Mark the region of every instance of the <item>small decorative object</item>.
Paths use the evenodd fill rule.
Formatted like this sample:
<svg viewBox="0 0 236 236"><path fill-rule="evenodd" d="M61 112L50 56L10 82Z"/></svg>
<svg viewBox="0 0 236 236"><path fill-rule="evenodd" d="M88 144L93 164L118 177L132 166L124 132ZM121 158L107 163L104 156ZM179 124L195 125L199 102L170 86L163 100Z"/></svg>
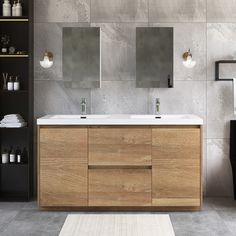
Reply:
<svg viewBox="0 0 236 236"><path fill-rule="evenodd" d="M9 44L10 40L10 37L7 35L3 35L1 38L1 48L2 46L1 51L3 53L7 53L7 48Z"/></svg>
<svg viewBox="0 0 236 236"><path fill-rule="evenodd" d="M13 147L11 147L9 154L9 162L11 163L15 163L16 161L16 157Z"/></svg>
<svg viewBox="0 0 236 236"><path fill-rule="evenodd" d="M22 16L22 6L20 0L18 0L18 1L15 8L15 16L19 17Z"/></svg>
<svg viewBox="0 0 236 236"><path fill-rule="evenodd" d="M2 74L3 76L3 90L7 90L7 83L8 77L8 73L4 73Z"/></svg>
<svg viewBox="0 0 236 236"><path fill-rule="evenodd" d="M11 15L11 5L9 1L10 0L4 0L2 8L2 13L4 17L12 16Z"/></svg>
<svg viewBox="0 0 236 236"><path fill-rule="evenodd" d="M26 55L26 52L24 51L17 51L16 54L19 55Z"/></svg>
<svg viewBox="0 0 236 236"><path fill-rule="evenodd" d="M16 48L12 46L10 47L9 48L9 54L15 54L16 49L14 49Z"/></svg>
<svg viewBox="0 0 236 236"><path fill-rule="evenodd" d="M17 156L16 160L19 165L21 162L21 151L19 147L17 147L16 152L16 158Z"/></svg>
<svg viewBox="0 0 236 236"><path fill-rule="evenodd" d="M9 156L6 149L5 148L2 154L2 161L1 159L2 164L7 164L9 161Z"/></svg>
<svg viewBox="0 0 236 236"><path fill-rule="evenodd" d="M20 84L18 79L18 75L17 77L16 75L15 80L13 84L13 87L14 91L18 91L20 88Z"/></svg>
<svg viewBox="0 0 236 236"><path fill-rule="evenodd" d="M12 78L10 75L9 80L7 84L7 90L9 91L13 91L13 83Z"/></svg>
<svg viewBox="0 0 236 236"><path fill-rule="evenodd" d="M183 60L184 58L183 64L185 67L190 69L192 68L196 65L196 61L193 61L191 51L190 53L190 48L188 51L183 54Z"/></svg>
<svg viewBox="0 0 236 236"><path fill-rule="evenodd" d="M45 51L43 60L41 62L40 60L40 65L44 68L46 69L52 67L53 63L53 54L51 52Z"/></svg>
<svg viewBox="0 0 236 236"><path fill-rule="evenodd" d="M14 1L12 8L12 16L16 16L16 1Z"/></svg>

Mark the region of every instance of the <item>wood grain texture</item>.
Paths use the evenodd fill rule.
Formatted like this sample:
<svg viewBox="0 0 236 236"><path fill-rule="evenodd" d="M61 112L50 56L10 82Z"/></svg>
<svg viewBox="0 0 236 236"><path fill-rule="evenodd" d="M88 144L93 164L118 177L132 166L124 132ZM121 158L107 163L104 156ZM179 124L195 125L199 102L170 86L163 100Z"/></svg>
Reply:
<svg viewBox="0 0 236 236"><path fill-rule="evenodd" d="M151 129L147 128L121 128L118 127L114 128L89 128L89 165L138 165L143 166L147 165L151 165Z"/></svg>
<svg viewBox="0 0 236 236"><path fill-rule="evenodd" d="M65 127L57 127L43 128L40 129L40 148L41 154L40 158L66 158L64 157L71 158L78 158L81 163L87 163L87 154L85 158L85 153L87 153L87 128L73 127Z"/></svg>
<svg viewBox="0 0 236 236"><path fill-rule="evenodd" d="M168 207L187 207L185 206L191 207L200 206L201 202L199 198L162 198L157 198L159 199L154 199L152 200L152 204L158 207L158 206L160 207L164 206ZM171 208L173 209L175 208Z"/></svg>
<svg viewBox="0 0 236 236"><path fill-rule="evenodd" d="M88 176L87 171L87 128L63 128L44 128L40 129L40 134L39 138L40 143L39 170L39 203L41 207L52 206L87 206L87 194L88 190L87 185L87 180Z"/></svg>
<svg viewBox="0 0 236 236"><path fill-rule="evenodd" d="M163 129L153 129L152 134L152 163L153 167L152 172L152 204L159 206L168 206L168 199L172 199L171 201L173 206L179 206L179 202L185 199L198 199L198 201L194 201L196 205L193 206L199 206L201 197L201 140L200 129L196 128L197 129L188 128L190 129L175 128L177 129L169 128ZM186 206L191 203L186 200ZM174 203L174 199L176 199L176 205ZM182 200L178 199L182 197ZM166 198L166 201L162 200Z"/></svg>
<svg viewBox="0 0 236 236"><path fill-rule="evenodd" d="M151 206L151 170L147 169L142 170L138 169L89 169L89 206Z"/></svg>

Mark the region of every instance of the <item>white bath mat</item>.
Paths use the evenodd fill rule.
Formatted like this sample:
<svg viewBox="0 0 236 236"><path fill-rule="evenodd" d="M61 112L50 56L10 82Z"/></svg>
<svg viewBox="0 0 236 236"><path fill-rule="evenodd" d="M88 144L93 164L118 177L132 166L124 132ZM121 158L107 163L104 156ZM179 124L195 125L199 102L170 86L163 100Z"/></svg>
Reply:
<svg viewBox="0 0 236 236"><path fill-rule="evenodd" d="M88 214L72 214L68 215L59 236L175 236L174 231L170 219L169 215L159 214L161 215L151 214L100 214Z"/></svg>

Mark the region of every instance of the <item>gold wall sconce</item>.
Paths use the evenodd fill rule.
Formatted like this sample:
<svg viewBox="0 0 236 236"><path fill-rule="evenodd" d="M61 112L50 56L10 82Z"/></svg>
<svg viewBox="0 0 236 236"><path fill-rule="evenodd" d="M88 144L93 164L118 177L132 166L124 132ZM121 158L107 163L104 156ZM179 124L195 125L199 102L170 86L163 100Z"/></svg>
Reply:
<svg viewBox="0 0 236 236"><path fill-rule="evenodd" d="M195 67L196 63L197 62L192 59L192 55L190 49L188 51L183 54L183 65L187 68L191 69L191 68Z"/></svg>
<svg viewBox="0 0 236 236"><path fill-rule="evenodd" d="M46 50L44 54L43 60L41 61L40 62L41 67L45 68L46 69L47 69L53 66L53 53L49 52Z"/></svg>

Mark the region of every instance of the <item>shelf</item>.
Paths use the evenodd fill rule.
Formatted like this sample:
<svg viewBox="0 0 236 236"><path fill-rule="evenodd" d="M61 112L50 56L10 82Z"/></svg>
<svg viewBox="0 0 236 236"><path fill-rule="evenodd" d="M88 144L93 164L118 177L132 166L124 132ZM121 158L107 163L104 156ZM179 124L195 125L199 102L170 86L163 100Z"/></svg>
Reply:
<svg viewBox="0 0 236 236"><path fill-rule="evenodd" d="M0 20L0 22L27 22L30 20L26 17L2 17L1 15Z"/></svg>
<svg viewBox="0 0 236 236"><path fill-rule="evenodd" d="M24 130L28 129L28 126L24 127L20 127L20 128L15 127L9 128L11 127L0 127L0 130Z"/></svg>
<svg viewBox="0 0 236 236"><path fill-rule="evenodd" d="M29 197L28 192L1 192L0 190L0 202L5 201L28 201L29 199Z"/></svg>
<svg viewBox="0 0 236 236"><path fill-rule="evenodd" d="M0 58L27 58L30 56L28 55L24 55L16 54L12 55L8 54L0 54Z"/></svg>
<svg viewBox="0 0 236 236"><path fill-rule="evenodd" d="M29 92L26 90L11 91L5 90L0 90L0 94L19 94L23 93L21 94L25 93L24 94Z"/></svg>
<svg viewBox="0 0 236 236"><path fill-rule="evenodd" d="M8 166L13 167L23 167L28 166L28 163L22 163L16 164L18 163L12 164L8 164L10 163L4 164L0 163L0 167L7 166L5 167L10 167Z"/></svg>

